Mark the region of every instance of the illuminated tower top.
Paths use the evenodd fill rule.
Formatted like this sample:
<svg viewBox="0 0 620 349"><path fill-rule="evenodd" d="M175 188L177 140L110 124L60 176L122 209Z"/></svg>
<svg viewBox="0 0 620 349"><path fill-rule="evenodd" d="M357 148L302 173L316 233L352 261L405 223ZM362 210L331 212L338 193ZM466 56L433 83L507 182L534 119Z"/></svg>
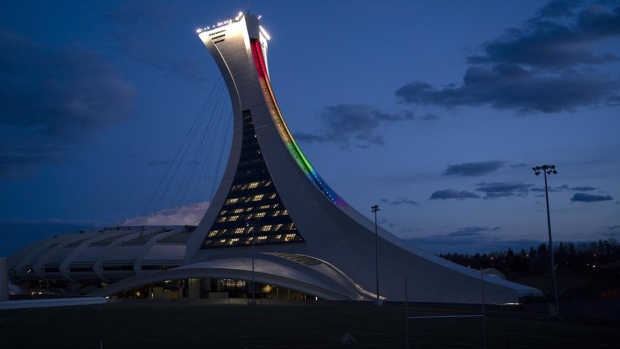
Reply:
<svg viewBox="0 0 620 349"><path fill-rule="evenodd" d="M233 73L233 66L239 70L235 72L236 78L231 80L231 76L224 73L234 107L235 102L243 103L244 100L255 101L252 95L244 96L238 85L251 76L257 78L264 95L263 97L268 106L272 121L276 125L279 135L286 145L290 152L306 175L333 203L339 206L346 206L346 202L331 189L314 169L299 148L286 125L276 101L269 78L268 61L267 54L269 35L263 27L258 22L259 17L248 14L239 13L237 17L221 22L214 26L197 30L201 39L213 55L223 72ZM244 36L242 44L237 38L236 43L227 42L227 37L240 37ZM246 47L244 51L233 51L239 43ZM245 52L247 56L240 60L239 52ZM249 72L247 68L255 68L254 72ZM248 45L252 56L249 56ZM247 92L253 93L256 91L252 90ZM236 102L235 94L238 98ZM241 110L245 110L242 105Z"/></svg>

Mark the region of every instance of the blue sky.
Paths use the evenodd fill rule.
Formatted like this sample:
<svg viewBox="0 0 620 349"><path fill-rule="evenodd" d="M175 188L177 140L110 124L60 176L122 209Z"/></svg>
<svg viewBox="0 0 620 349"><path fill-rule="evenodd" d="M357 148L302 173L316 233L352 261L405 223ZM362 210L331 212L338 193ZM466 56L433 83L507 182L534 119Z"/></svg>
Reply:
<svg viewBox="0 0 620 349"><path fill-rule="evenodd" d="M371 205L380 204L379 223L391 232L433 252L480 252L534 246L547 240L543 177L533 175L532 166L555 164L559 174L549 176L553 236L555 241L587 241L620 237L620 4L616 1L432 1L250 1L250 13L262 15L261 23L271 36L269 58L271 81L284 117L306 156L331 187L362 213L372 218ZM0 14L0 246L0 256L7 256L31 241L59 233L107 226L144 213L166 171L219 77L219 71L194 31L248 10L248 1L117 1L9 2Z"/></svg>

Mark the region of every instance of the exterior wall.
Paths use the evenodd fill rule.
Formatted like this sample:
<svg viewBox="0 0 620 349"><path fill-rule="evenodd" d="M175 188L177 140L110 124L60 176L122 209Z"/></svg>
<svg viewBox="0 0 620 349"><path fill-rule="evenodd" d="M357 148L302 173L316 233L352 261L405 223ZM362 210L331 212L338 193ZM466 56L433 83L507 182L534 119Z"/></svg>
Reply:
<svg viewBox="0 0 620 349"><path fill-rule="evenodd" d="M234 120L232 149L222 181L213 201L202 220L185 244L159 242L174 234L190 232L178 227L168 232L159 227L150 227L148 232L138 228L67 235L41 241L23 249L9 259L10 277L27 279L52 279L120 281L92 293L98 295L107 295L130 288L171 279L190 279L188 294L191 299L201 292L200 279L235 278L245 281L255 277L256 282L275 285L300 291L327 299L371 299L375 298L375 245L378 252L380 296L389 300L405 300L404 274L408 277L408 300L422 302L480 303L482 285L487 303L517 302L520 296L540 292L535 289L494 278L485 279L483 284L480 272L464 268L409 245L380 227L375 236L374 223L351 207L326 185L303 156L286 127L271 88L267 68L267 40L261 35L257 18L246 14L224 26L200 33L200 37L215 60L226 82L231 100ZM202 248L206 237L221 211L235 178L243 147L243 112L250 110L255 136L259 143L263 159L277 193L302 237L304 242L209 249ZM164 271L162 266L182 263L186 265ZM248 267L256 255L256 274ZM157 267L158 263L163 270L146 269L142 266ZM301 259L312 260L311 264L304 264ZM45 269L59 269L52 273Z"/></svg>
<svg viewBox="0 0 620 349"><path fill-rule="evenodd" d="M224 179L212 204L188 244L187 264L222 258L226 253L248 251L249 247L239 247L216 249L201 249L201 244L214 221L229 191L232 178L236 171L241 145L241 111L250 109L263 156L279 195L304 239L304 243L284 245L254 246L257 252L277 251L312 256L333 264L366 290L375 292L375 241L374 224L342 200L334 200L323 188L309 180L308 171L301 167L290 147L291 138L282 131L283 120L271 89L268 75L261 76L251 48L252 39L260 39L266 61L267 42L259 33L258 20L254 16L247 15L222 27L200 33L200 37L217 63L227 84L232 104L235 129L233 136L233 148ZM480 273L457 265L406 244L386 230L378 228L378 236L380 295L390 300L404 300L404 276L406 272L409 280L408 299L413 301L432 302L477 303L481 301L481 284ZM486 300L491 303L517 302L519 295L538 292L537 290L501 280L485 280Z"/></svg>
<svg viewBox="0 0 620 349"><path fill-rule="evenodd" d="M182 227L176 227L169 229L154 227L145 230L135 227L121 230L111 229L100 232L79 233L60 235L37 242L22 249L8 259L9 271L9 278L21 280L35 280L39 279L52 281L67 280L78 282L97 282L122 279L145 273L152 273L164 268L169 268L182 265L185 257L185 243L162 243L158 241L186 230ZM146 241L127 246L122 244L142 235ZM126 270L105 270L106 266L124 266ZM51 266L58 269L55 273L49 270Z"/></svg>

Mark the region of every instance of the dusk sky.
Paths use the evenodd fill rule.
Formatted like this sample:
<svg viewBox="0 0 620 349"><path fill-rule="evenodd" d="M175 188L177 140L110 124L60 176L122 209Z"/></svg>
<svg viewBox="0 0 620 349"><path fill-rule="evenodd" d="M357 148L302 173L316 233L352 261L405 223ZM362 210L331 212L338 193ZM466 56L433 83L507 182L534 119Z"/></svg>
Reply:
<svg viewBox="0 0 620 349"><path fill-rule="evenodd" d="M587 241L620 238L620 1L296 1L8 1L0 12L0 254L5 258L33 241L58 234L104 227L172 205L171 201L153 199L193 124L221 80L219 71L195 31L242 12L261 15L261 25L269 32L269 71L276 98L292 133L308 159L332 188L351 205L371 219L371 205L380 205L379 224L396 235L434 253L459 252L467 253L526 248L548 241L543 176L535 176L532 167L553 163L559 173L548 176L553 241ZM184 196L183 204L210 200L211 188L202 193ZM216 150L193 163L216 163L219 156ZM208 136L226 134L225 124ZM168 193L180 191L172 185Z"/></svg>

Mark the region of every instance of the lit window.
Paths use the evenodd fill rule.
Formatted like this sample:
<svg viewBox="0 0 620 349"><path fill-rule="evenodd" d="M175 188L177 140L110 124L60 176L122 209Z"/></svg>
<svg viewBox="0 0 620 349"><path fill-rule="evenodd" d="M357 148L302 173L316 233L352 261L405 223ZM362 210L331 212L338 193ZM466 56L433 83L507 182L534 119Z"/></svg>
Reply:
<svg viewBox="0 0 620 349"><path fill-rule="evenodd" d="M283 225L284 224L277 224L275 228L275 232L276 231L282 230L281 229Z"/></svg>
<svg viewBox="0 0 620 349"><path fill-rule="evenodd" d="M228 221L233 222L237 220L238 220L239 216L237 215L233 216L230 216L228 220Z"/></svg>
<svg viewBox="0 0 620 349"><path fill-rule="evenodd" d="M254 217L258 218L265 217L265 214L267 213L263 212L259 212L255 214L254 213Z"/></svg>
<svg viewBox="0 0 620 349"><path fill-rule="evenodd" d="M249 189L253 189L258 187L259 183L260 182L251 182L253 183L249 183L247 187Z"/></svg>
<svg viewBox="0 0 620 349"><path fill-rule="evenodd" d="M245 228L238 228L233 232L236 234L240 234L244 232Z"/></svg>
<svg viewBox="0 0 620 349"><path fill-rule="evenodd" d="M224 222L226 221L226 217L221 217L216 221L218 222L222 223L220 222Z"/></svg>
<svg viewBox="0 0 620 349"><path fill-rule="evenodd" d="M265 194L257 194L259 195L255 195L252 197L252 201L259 201L263 199L264 195Z"/></svg>
<svg viewBox="0 0 620 349"><path fill-rule="evenodd" d="M233 204L237 203L239 199L237 198L230 198L232 199L228 199L225 204Z"/></svg>
<svg viewBox="0 0 620 349"><path fill-rule="evenodd" d="M270 231L272 227L272 225L265 225L261 227L261 231Z"/></svg>
<svg viewBox="0 0 620 349"><path fill-rule="evenodd" d="M260 236L256 239L259 241L263 241L267 239L267 236Z"/></svg>
<svg viewBox="0 0 620 349"><path fill-rule="evenodd" d="M230 239L228 243L228 245L232 245L239 241L239 238L232 238L234 239Z"/></svg>
<svg viewBox="0 0 620 349"><path fill-rule="evenodd" d="M287 234L285 237L284 241L290 241L294 240L294 239L296 235L297 234Z"/></svg>
<svg viewBox="0 0 620 349"><path fill-rule="evenodd" d="M219 230L215 230L211 231L208 235L208 237L212 237L217 235L218 231Z"/></svg>
<svg viewBox="0 0 620 349"><path fill-rule="evenodd" d="M269 197L269 199L273 199L276 198L277 194L276 193L272 193Z"/></svg>
<svg viewBox="0 0 620 349"><path fill-rule="evenodd" d="M268 209L271 207L268 205L263 205L259 207L259 209L264 210Z"/></svg>

